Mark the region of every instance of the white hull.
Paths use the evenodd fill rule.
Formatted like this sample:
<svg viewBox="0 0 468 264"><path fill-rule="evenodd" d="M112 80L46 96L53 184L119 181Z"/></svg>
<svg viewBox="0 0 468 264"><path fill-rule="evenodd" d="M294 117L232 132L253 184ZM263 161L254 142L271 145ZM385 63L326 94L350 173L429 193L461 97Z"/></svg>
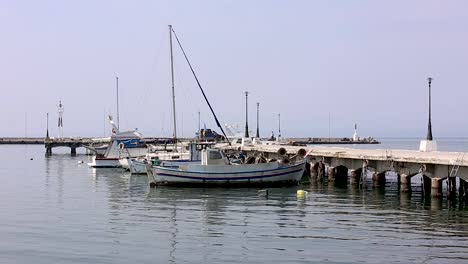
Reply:
<svg viewBox="0 0 468 264"><path fill-rule="evenodd" d="M297 184L300 180L303 174L305 167L305 161L295 165L281 166L275 162L270 163L233 165L214 165L210 166L198 165L189 165L185 168L181 166L177 169L159 166L151 167L148 172L149 180L158 185L185 185L183 184L193 185L197 184L204 185L247 185L270 184Z"/></svg>
<svg viewBox="0 0 468 264"><path fill-rule="evenodd" d="M132 159L128 161L129 167L131 174L147 174L147 168L148 162L144 160L134 159ZM196 163L200 163L200 161L178 160L163 160L159 166L176 168L182 165L184 165Z"/></svg>
<svg viewBox="0 0 468 264"><path fill-rule="evenodd" d="M119 161L120 166L124 169L126 170L130 170L130 158L120 158Z"/></svg>

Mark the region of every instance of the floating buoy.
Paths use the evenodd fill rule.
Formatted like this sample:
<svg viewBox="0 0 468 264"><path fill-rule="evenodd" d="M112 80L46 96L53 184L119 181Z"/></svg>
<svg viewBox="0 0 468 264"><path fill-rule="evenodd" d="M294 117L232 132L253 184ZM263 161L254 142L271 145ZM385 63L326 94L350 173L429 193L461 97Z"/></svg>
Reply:
<svg viewBox="0 0 468 264"><path fill-rule="evenodd" d="M33 158L30 158L30 160L33 160Z"/></svg>
<svg viewBox="0 0 468 264"><path fill-rule="evenodd" d="M85 162L82 160L77 162L79 163L77 164L83 164Z"/></svg>
<svg viewBox="0 0 468 264"><path fill-rule="evenodd" d="M299 198L303 198L308 195L306 194L309 192L302 190L297 190L297 197Z"/></svg>

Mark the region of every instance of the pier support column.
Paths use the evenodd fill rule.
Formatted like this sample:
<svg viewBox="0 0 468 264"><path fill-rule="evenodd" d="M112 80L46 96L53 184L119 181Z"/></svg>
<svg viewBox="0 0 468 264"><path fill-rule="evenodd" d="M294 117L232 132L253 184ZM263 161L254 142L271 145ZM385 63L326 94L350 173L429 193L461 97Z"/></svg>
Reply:
<svg viewBox="0 0 468 264"><path fill-rule="evenodd" d="M455 199L456 197L456 177L448 177L447 180L447 198L451 200Z"/></svg>
<svg viewBox="0 0 468 264"><path fill-rule="evenodd" d="M311 166L310 173L311 180L316 180L318 177L318 162L311 162Z"/></svg>
<svg viewBox="0 0 468 264"><path fill-rule="evenodd" d="M372 178L374 187L384 187L386 182L386 172L374 172Z"/></svg>
<svg viewBox="0 0 468 264"><path fill-rule="evenodd" d="M399 177L400 187L400 191L404 193L408 193L411 192L411 176L404 174L400 174Z"/></svg>
<svg viewBox="0 0 468 264"><path fill-rule="evenodd" d="M434 197L441 197L442 195L442 182L441 178L431 178L431 196Z"/></svg>
<svg viewBox="0 0 468 264"><path fill-rule="evenodd" d="M422 175L422 190L425 195L429 195L431 192L431 178L425 175Z"/></svg>
<svg viewBox="0 0 468 264"><path fill-rule="evenodd" d="M325 170L325 165L320 161L315 163L311 166L311 179L313 180L322 181L325 174L324 168Z"/></svg>
<svg viewBox="0 0 468 264"><path fill-rule="evenodd" d="M343 186L343 187L347 185L348 177L348 168L342 165L335 167L334 170L335 185Z"/></svg>
<svg viewBox="0 0 468 264"><path fill-rule="evenodd" d="M459 181L460 184L459 189L459 196L460 200L463 200L468 201L468 182L460 178Z"/></svg>
<svg viewBox="0 0 468 264"><path fill-rule="evenodd" d="M330 166L329 165L327 173L328 175L328 179L329 183L331 181L335 181L335 168Z"/></svg>
<svg viewBox="0 0 468 264"><path fill-rule="evenodd" d="M305 169L303 175L302 180L305 180L310 181L311 177L311 166L310 162L306 162L305 167Z"/></svg>
<svg viewBox="0 0 468 264"><path fill-rule="evenodd" d="M350 184L352 185L359 184L361 180L362 173L362 169L357 169L359 170L352 170L350 176Z"/></svg>

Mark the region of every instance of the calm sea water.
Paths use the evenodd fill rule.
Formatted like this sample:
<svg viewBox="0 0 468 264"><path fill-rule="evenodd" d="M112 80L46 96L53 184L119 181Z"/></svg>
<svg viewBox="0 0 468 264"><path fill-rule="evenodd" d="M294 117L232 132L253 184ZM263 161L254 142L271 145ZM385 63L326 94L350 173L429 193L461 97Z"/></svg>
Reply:
<svg viewBox="0 0 468 264"><path fill-rule="evenodd" d="M132 176L118 169L93 170L87 167L88 156L82 155L71 157L66 149L53 151L62 152L46 159L43 146L0 146L0 229L0 263L238 263L468 263L468 211L464 205L437 199L424 198L417 189L411 195L399 193L395 182L389 180L385 189L373 189L370 182L364 190L349 187L342 190L325 184L314 184L295 187L269 189L269 197L260 196L257 189L148 188L146 176ZM440 149L463 150L468 144L467 139L439 141ZM417 147L417 140L388 140L382 145L373 147ZM303 189L309 192L306 198L297 198L296 189Z"/></svg>

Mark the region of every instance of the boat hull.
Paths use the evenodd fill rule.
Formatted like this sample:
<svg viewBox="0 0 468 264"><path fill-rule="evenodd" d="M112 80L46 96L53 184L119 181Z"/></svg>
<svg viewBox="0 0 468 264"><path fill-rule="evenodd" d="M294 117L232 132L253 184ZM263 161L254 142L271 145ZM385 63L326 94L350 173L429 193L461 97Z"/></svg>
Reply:
<svg viewBox="0 0 468 264"><path fill-rule="evenodd" d="M305 161L301 163L287 166L281 166L270 169L247 170L243 170L227 172L223 172L221 167L216 169L221 171L210 172L206 171L189 171L182 169L167 168L159 166L153 167L149 167L148 173L149 181L157 185L183 185L192 186L196 185L207 186L252 186L275 185L283 186L286 185L296 185L302 177L305 167ZM230 165L235 169L236 165Z"/></svg>
<svg viewBox="0 0 468 264"><path fill-rule="evenodd" d="M135 159L131 159L128 161L129 169L132 175L133 174L147 174L147 168L148 162L146 161ZM161 166L166 167L178 168L178 167L182 165L186 165L192 163L200 163L200 160L195 161L187 160L161 160Z"/></svg>

